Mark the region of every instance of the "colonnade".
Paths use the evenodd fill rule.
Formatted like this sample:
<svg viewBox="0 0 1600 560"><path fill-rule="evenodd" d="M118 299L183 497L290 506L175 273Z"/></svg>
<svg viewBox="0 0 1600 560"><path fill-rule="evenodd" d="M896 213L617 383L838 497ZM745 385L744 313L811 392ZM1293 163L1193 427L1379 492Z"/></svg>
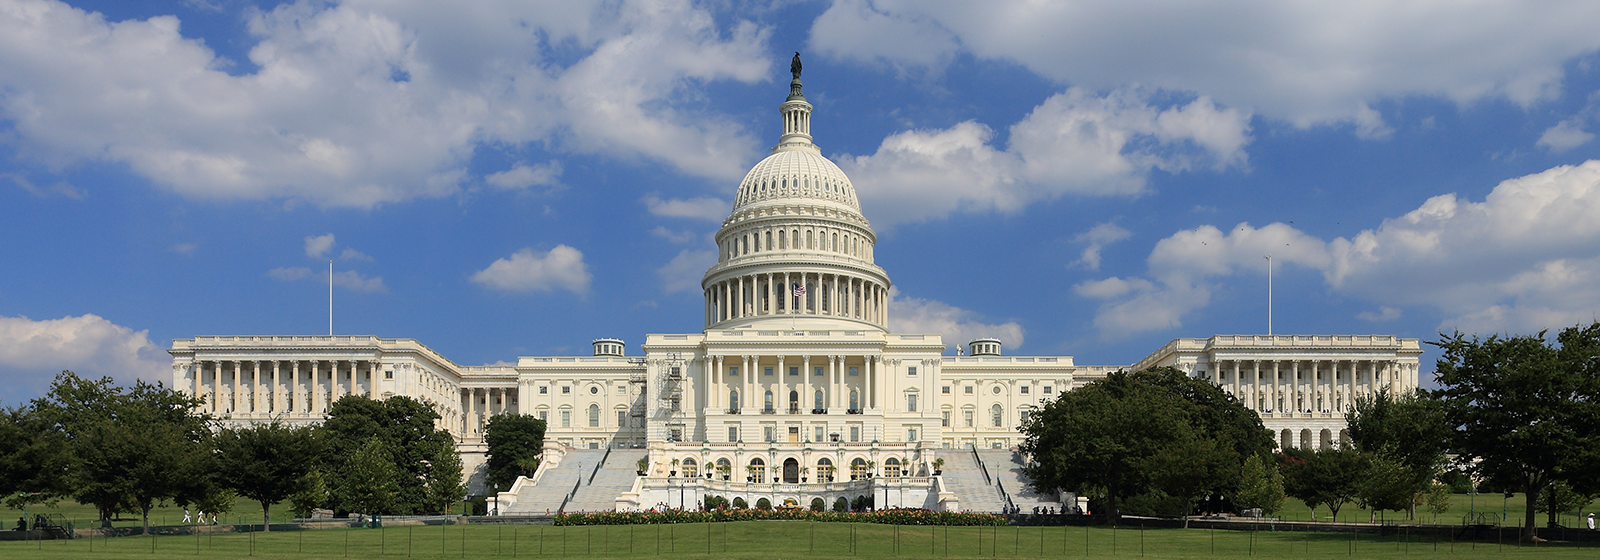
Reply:
<svg viewBox="0 0 1600 560"><path fill-rule="evenodd" d="M880 393L884 366L882 358L877 356L785 356L715 355L710 357L711 373L704 402L711 411L732 413L809 413L815 409L815 391L823 391L823 409L834 413L876 411L882 406ZM774 401L769 412L765 398L765 390L773 391ZM852 407L848 397L852 389L857 390L857 403ZM799 393L793 409L788 398L791 390ZM860 381L852 382L849 369L855 367ZM764 379L767 366L773 368L773 379ZM729 402L733 391L737 391L739 403ZM799 368L797 377L788 375L789 368ZM823 376L815 376L816 368L823 368Z"/></svg>
<svg viewBox="0 0 1600 560"><path fill-rule="evenodd" d="M488 387L489 388L463 388L459 390L463 413L460 426L461 433L469 437L480 437L489 417L510 412L517 412L513 405L518 394L517 389Z"/></svg>
<svg viewBox="0 0 1600 560"><path fill-rule="evenodd" d="M710 326L724 321L748 317L790 314L853 318L881 325L887 324L888 290L873 280L836 274L775 272L740 276L719 281L705 290L705 325ZM804 295L796 295L796 285L805 286Z"/></svg>
<svg viewBox="0 0 1600 560"><path fill-rule="evenodd" d="M1397 394L1414 389L1417 379L1416 364L1404 363L1392 359L1364 360L1293 359L1288 360L1217 360L1209 374L1210 380L1238 398L1247 408L1259 412L1343 412L1352 408L1355 398L1373 395L1384 389Z"/></svg>
<svg viewBox="0 0 1600 560"><path fill-rule="evenodd" d="M193 394L206 399L205 410L209 412L247 415L256 414L323 414L331 403L346 395L359 394L376 399L376 377L381 369L381 364L366 360L198 360L193 363Z"/></svg>

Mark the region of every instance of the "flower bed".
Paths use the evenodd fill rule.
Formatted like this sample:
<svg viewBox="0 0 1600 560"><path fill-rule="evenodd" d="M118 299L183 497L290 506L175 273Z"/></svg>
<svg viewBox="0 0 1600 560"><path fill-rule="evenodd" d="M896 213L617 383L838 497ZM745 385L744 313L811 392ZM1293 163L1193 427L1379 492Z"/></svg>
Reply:
<svg viewBox="0 0 1600 560"><path fill-rule="evenodd" d="M1007 524L1006 518L998 515L979 513L936 512L924 510L905 509L855 513L817 512L806 510L717 509L710 511L683 511L679 510L632 512L611 512L560 514L554 518L554 525L613 525L722 522L763 520L787 520L829 522L847 522L904 525L998 526Z"/></svg>

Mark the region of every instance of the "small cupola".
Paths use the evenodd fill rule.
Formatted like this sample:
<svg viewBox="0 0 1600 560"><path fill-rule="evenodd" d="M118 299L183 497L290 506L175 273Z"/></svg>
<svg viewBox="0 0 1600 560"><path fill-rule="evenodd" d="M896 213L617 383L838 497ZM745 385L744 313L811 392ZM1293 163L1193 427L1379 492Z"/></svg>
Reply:
<svg viewBox="0 0 1600 560"><path fill-rule="evenodd" d="M975 356L1000 356L1002 344L1001 340L994 338L980 338L969 341L970 355Z"/></svg>
<svg viewBox="0 0 1600 560"><path fill-rule="evenodd" d="M620 357L624 355L625 345L624 341L620 339L610 338L602 338L593 340L593 356L613 356Z"/></svg>

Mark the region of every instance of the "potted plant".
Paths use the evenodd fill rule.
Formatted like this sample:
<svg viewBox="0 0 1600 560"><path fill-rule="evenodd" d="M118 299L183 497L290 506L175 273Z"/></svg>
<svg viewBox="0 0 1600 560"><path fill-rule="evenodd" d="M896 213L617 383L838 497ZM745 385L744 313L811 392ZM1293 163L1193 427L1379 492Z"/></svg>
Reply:
<svg viewBox="0 0 1600 560"><path fill-rule="evenodd" d="M868 470L866 474L867 478L872 478L875 473L875 461L869 460L866 464Z"/></svg>
<svg viewBox="0 0 1600 560"><path fill-rule="evenodd" d="M937 476L942 474L942 467L945 463L945 460L942 458L936 458L932 463L933 468L934 470L933 474Z"/></svg>
<svg viewBox="0 0 1600 560"><path fill-rule="evenodd" d="M670 462L672 467L669 473L669 477L675 477L676 475L678 465L680 464L680 460L674 457Z"/></svg>
<svg viewBox="0 0 1600 560"><path fill-rule="evenodd" d="M756 482L755 478L755 474L757 471L757 467L752 464L746 466L747 474L747 483L752 483Z"/></svg>
<svg viewBox="0 0 1600 560"><path fill-rule="evenodd" d="M647 473L649 462L647 457L642 457L636 462L637 470L637 474L644 477Z"/></svg>
<svg viewBox="0 0 1600 560"><path fill-rule="evenodd" d="M800 474L802 483L808 482L809 466L802 466L798 469Z"/></svg>
<svg viewBox="0 0 1600 560"><path fill-rule="evenodd" d="M728 481L730 477L731 465L723 464L717 464L717 471L721 474L724 481Z"/></svg>

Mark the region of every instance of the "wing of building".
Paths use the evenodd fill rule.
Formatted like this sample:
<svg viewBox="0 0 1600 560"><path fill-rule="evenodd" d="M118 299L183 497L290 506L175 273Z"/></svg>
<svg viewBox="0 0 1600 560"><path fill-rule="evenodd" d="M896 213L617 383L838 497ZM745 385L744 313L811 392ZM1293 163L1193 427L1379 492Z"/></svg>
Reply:
<svg viewBox="0 0 1600 560"><path fill-rule="evenodd" d="M717 234L718 262L704 274L704 329L699 333L646 335L640 356L628 357L623 339L597 338L592 356L528 356L511 366L459 366L415 340L357 336L200 336L173 342L173 384L206 399L205 409L235 422L319 423L329 403L352 393L381 399L403 394L433 404L442 416L438 426L456 436L474 493L482 494L483 426L491 415L510 413L533 414L547 421L547 447L538 474L491 498L500 513L694 507L709 496L803 506L869 497L875 506L988 511L1037 505L1060 508L1059 495L1028 491L1013 447L1022 440L1018 427L1041 403L1126 366L1078 366L1070 356L1006 356L998 338L972 340L965 355L948 356L940 334L888 332L889 274L874 263L875 236L848 177L811 141L811 108L796 77L780 110L784 131L774 149L739 183L731 213ZM1342 438L1343 414L1356 396L1417 386L1418 340L1379 335L1221 336L1175 340L1131 367L1174 366L1219 384L1258 412L1286 447L1330 446Z"/></svg>

